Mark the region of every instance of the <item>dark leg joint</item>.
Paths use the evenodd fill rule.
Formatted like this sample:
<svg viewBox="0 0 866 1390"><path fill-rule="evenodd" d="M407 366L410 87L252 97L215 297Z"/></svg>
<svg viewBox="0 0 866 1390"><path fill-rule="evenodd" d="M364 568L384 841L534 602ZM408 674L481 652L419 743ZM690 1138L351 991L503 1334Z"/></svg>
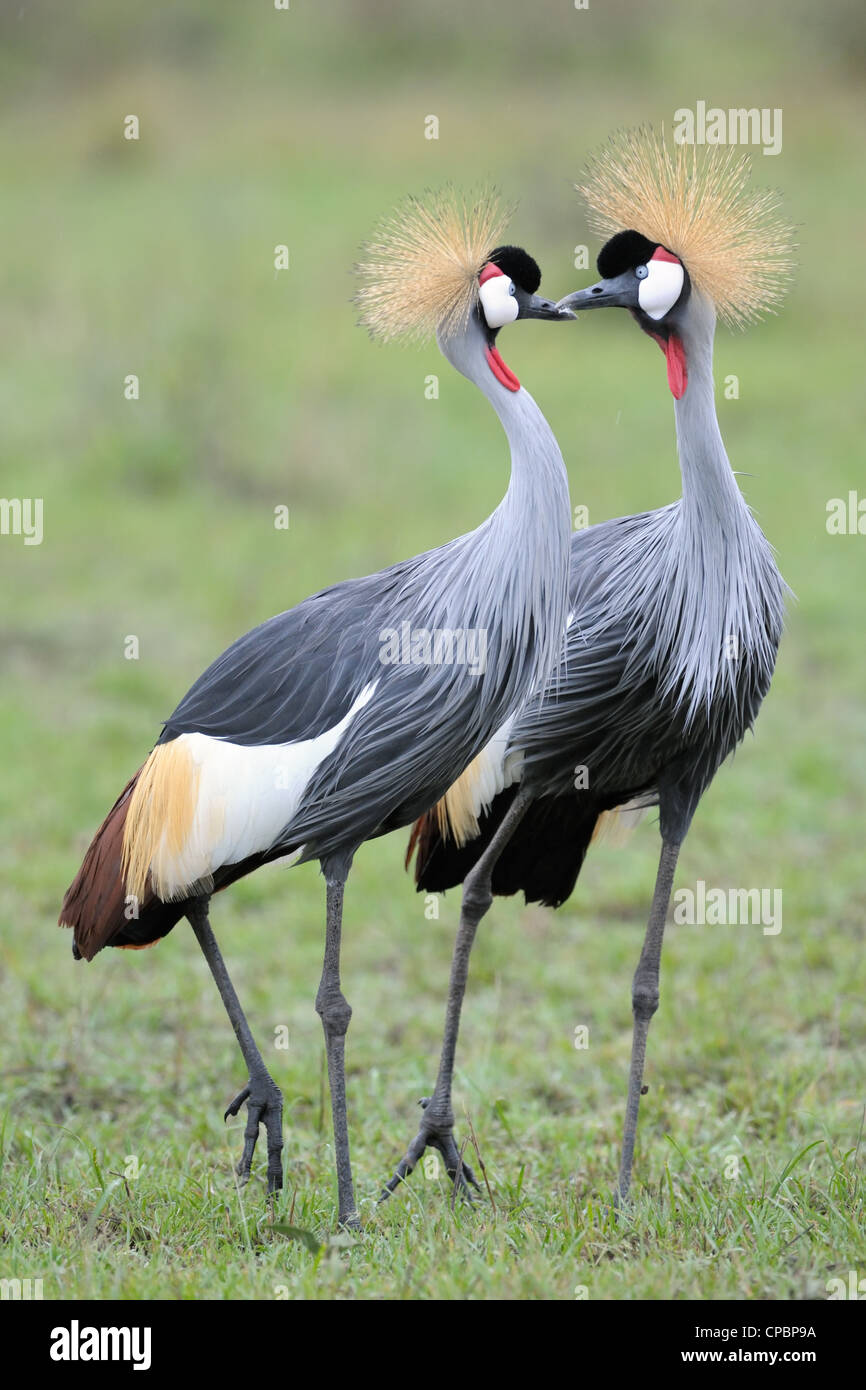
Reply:
<svg viewBox="0 0 866 1390"><path fill-rule="evenodd" d="M318 993L315 1007L327 1032L332 1036L341 1037L347 1033L352 1014L352 1008L341 992Z"/></svg>
<svg viewBox="0 0 866 1390"><path fill-rule="evenodd" d="M635 1019L643 1021L649 1021L658 1009L660 996L658 990L649 985L635 985L632 991L632 1008Z"/></svg>
<svg viewBox="0 0 866 1390"><path fill-rule="evenodd" d="M452 1131L454 1126L454 1115L450 1100L450 1095L440 1099L435 1095L431 1098L424 1098L419 1102L425 1112L419 1126L422 1133L429 1133L444 1130Z"/></svg>
<svg viewBox="0 0 866 1390"><path fill-rule="evenodd" d="M475 873L471 873L464 881L462 904L464 914L472 920L476 922L487 913L492 903L491 885L489 876L478 877Z"/></svg>

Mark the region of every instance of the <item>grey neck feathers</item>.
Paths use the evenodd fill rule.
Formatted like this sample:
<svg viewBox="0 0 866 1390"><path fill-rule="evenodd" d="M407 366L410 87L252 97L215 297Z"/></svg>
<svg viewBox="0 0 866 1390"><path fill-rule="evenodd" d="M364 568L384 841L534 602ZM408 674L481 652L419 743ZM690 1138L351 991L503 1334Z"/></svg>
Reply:
<svg viewBox="0 0 866 1390"><path fill-rule="evenodd" d="M559 657L567 613L571 520L567 475L559 446L538 405L524 388L512 393L496 379L485 357L486 335L474 316L464 333L439 343L446 358L482 391L498 414L512 451L509 489L496 509L473 535L463 560L462 586L475 586L483 606L509 635L523 665L520 682L525 693L543 684Z"/></svg>
<svg viewBox="0 0 866 1390"><path fill-rule="evenodd" d="M709 713L714 701L736 691L744 670L772 673L783 617L783 585L768 544L743 497L732 472L719 429L714 400L713 365L714 311L710 304L693 291L679 330L685 348L689 382L683 398L675 402L676 430L684 494L677 510L674 534L668 533L658 591L658 657L664 687L691 718Z"/></svg>
<svg viewBox="0 0 866 1390"><path fill-rule="evenodd" d="M688 526L712 542L748 522L750 514L732 472L722 439L715 408L713 372L713 347L715 320L712 306L693 292L688 306L689 314L680 331L686 352L688 384L685 394L675 405L676 430L683 485L683 514Z"/></svg>

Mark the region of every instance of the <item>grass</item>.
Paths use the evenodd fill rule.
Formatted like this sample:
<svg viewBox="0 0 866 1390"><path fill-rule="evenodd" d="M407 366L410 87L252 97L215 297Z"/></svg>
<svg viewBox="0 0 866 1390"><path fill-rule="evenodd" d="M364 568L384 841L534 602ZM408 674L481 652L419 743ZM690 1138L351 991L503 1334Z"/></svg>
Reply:
<svg viewBox="0 0 866 1390"><path fill-rule="evenodd" d="M653 1027L649 1082L640 1131L635 1205L625 1220L613 1220L607 1201L616 1166L629 1042L627 984L640 926L498 908L475 958L456 1101L462 1136L472 1121L493 1193L476 1214L451 1208L445 1182L419 1172L388 1206L376 1209L377 1186L415 1126L414 1100L429 1087L444 968L455 904L431 923L405 895L382 895L381 882L397 865L362 857L349 911L344 977L356 1010L349 1041L349 1075L356 1175L366 1227L361 1238L333 1238L334 1198L329 1117L311 989L318 974L320 897L313 870L295 872L294 891L274 897L264 877L238 890L235 911L222 913L224 946L262 1042L287 1027L289 1050L265 1049L286 1096L287 1184L273 1219L313 1233L322 1246L316 1255L269 1225L261 1177L239 1192L231 1176L242 1125L223 1127L220 1110L240 1076L234 1044L190 932L136 957L107 957L86 973L78 1003L32 987L17 1009L4 997L4 1019L20 1043L13 1071L14 1111L4 1133L4 1203L15 1216L4 1233L4 1264L62 1297L278 1297L380 1296L573 1298L579 1285L592 1297L822 1298L828 1279L855 1266L862 1247L862 1178L855 1158L860 1127L859 1066L832 992L835 963L788 946L785 990L778 988L779 940L702 942L700 929L672 928L663 1007ZM572 1046L577 1022L589 1026L589 1049ZM291 950L274 951L291 912ZM15 959L6 968L27 977L26 962Z"/></svg>
<svg viewBox="0 0 866 1390"><path fill-rule="evenodd" d="M859 350L865 296L853 249L864 198L849 177L858 157L857 23L842 4L814 32L753 14L745 69L727 30L710 44L689 7L667 28L641 15L587 17L585 51L548 19L503 36L501 4L485 60L465 64L465 32L364 20L349 5L319 21L295 5L294 46L280 47L259 21L247 31L228 6L189 4L186 30L122 30L93 2L86 17L99 43L39 26L35 5L1 51L10 99L0 130L4 183L0 381L4 495L44 497L44 544L0 537L3 684L0 688L0 1132L0 1277L42 1278L46 1298L826 1298L827 1281L863 1267L864 890L862 868L864 753L862 537L826 534L826 502L862 485ZM491 176L521 202L513 234L539 256L549 294L584 284L572 247L587 237L567 185L586 152L616 124L663 118L692 97L672 75L684 59L697 97L784 107L785 145L777 160L755 159L760 180L779 184L801 229L800 278L780 317L740 337L718 334L717 379L738 375L739 399L718 401L728 452L795 593L775 681L755 732L706 795L681 859L676 884L781 887L785 913L778 937L754 927L669 927L639 1133L633 1207L616 1222L608 1205L617 1167L630 1042L630 989L654 874L658 834L646 822L623 852L599 846L560 913L497 901L478 936L460 1045L455 1099L460 1139L475 1132L492 1194L473 1213L451 1204L444 1180L421 1172L383 1208L375 1197L416 1126L416 1100L432 1088L458 898L449 893L434 910L405 881L402 834L365 846L348 885L343 977L355 1013L347 1042L350 1124L363 1234L334 1236L335 1189L320 1025L313 1008L323 941L323 886L313 867L254 875L216 905L213 925L286 1104L286 1190L268 1213L259 1154L253 1183L239 1193L232 1173L244 1123L222 1124L222 1108L243 1079L234 1040L191 933L183 926L155 950L74 965L55 913L94 828L191 680L237 633L339 577L374 570L478 524L505 488L503 439L485 404L435 353L377 349L354 327L348 271L373 222L410 188ZM617 314L562 330L534 324L502 336L505 357L538 398L564 447L573 495L594 520L667 502L678 490L670 405L659 355ZM118 134L128 110L143 121L137 146ZM441 140L423 141L423 115L440 112ZM292 270L274 274L273 246L288 243ZM124 400L123 378L139 374L140 400ZM273 529L278 504L292 510L288 532ZM439 401L423 397L428 373L440 375ZM127 636L139 637L139 660L123 659Z"/></svg>
<svg viewBox="0 0 866 1390"><path fill-rule="evenodd" d="M330 1129L317 1020L310 1005L320 946L318 886L312 871L298 872L290 901L250 884L220 934L262 1041L288 1028L289 1050L265 1050L287 1098L286 1187L269 1222L261 1177L238 1192L230 1169L240 1147L240 1122L224 1128L219 1113L240 1075L234 1045L190 932L136 958L108 957L87 973L78 1006L45 992L4 1017L21 1042L11 1078L16 1103L4 1135L4 1203L15 1216L4 1233L4 1265L62 1297L176 1298L361 1297L572 1297L778 1298L824 1298L827 1280L856 1266L862 1249L862 1178L857 1161L859 1067L831 999L833 966L786 953L786 989L778 989L778 941L765 938L756 952L728 938L706 947L698 929L672 929L663 1006L653 1028L649 1082L640 1131L635 1205L616 1222L607 1201L616 1167L629 1041L626 985L640 926L498 909L475 957L456 1099L461 1135L472 1122L493 1194L475 1213L451 1207L445 1181L419 1172L385 1208L376 1208L377 1186L415 1126L415 1098L428 1089L440 1010L432 982L443 975L453 917L430 923L380 890L391 865L361 859L350 908L344 977L356 1010L349 1041L349 1077L356 1175L366 1229L358 1239L333 1235L334 1201ZM291 910L291 949L263 971ZM313 1233L318 1252L279 1233L280 1223ZM577 1022L589 1026L589 1049L572 1046Z"/></svg>

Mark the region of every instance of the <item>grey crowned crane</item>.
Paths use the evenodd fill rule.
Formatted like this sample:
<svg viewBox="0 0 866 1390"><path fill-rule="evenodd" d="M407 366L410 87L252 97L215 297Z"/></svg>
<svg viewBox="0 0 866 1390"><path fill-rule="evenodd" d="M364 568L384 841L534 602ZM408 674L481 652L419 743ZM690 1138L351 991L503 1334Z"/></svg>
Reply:
<svg viewBox="0 0 866 1390"><path fill-rule="evenodd" d="M537 405L503 361L495 344L499 328L518 319L567 320L574 315L537 295L541 272L525 250L498 244L506 219L494 194L469 204L450 190L402 206L381 228L358 269L360 320L380 339L435 336L446 359L483 392L504 427L511 451L511 482L500 505L476 530L381 572L330 587L241 636L202 674L166 721L154 748L101 825L65 898L59 922L73 928L74 955L89 961L105 946L139 948L158 942L182 917L188 917L223 999L248 1069L248 1082L227 1108L234 1116L246 1101L248 1118L238 1176L247 1180L261 1123L267 1134L269 1192L282 1186L282 1097L257 1048L209 924L210 895L266 863L319 861L327 886L324 966L315 1006L323 1021L333 1113L340 1223L357 1225L346 1112L344 1046L351 1010L340 988L340 948L344 888L355 852L365 840L410 823L441 797L511 712L546 678L558 655L566 613L570 515L566 472L556 440ZM466 643L466 634L483 634L483 642Z"/></svg>
<svg viewBox="0 0 866 1390"><path fill-rule="evenodd" d="M722 440L714 406L713 343L717 315L737 327L780 302L791 267L792 231L779 217L775 195L749 191L749 158L718 148L701 161L692 147L669 153L662 138L645 128L617 136L590 165L580 190L589 208L592 228L608 239L598 256L599 283L559 301L574 310L622 306L665 353L674 409L683 490L681 500L652 512L612 520L575 533L571 541L569 624L559 663L546 688L506 723L440 804L416 823L410 844L419 892L464 885L439 1074L416 1135L382 1197L408 1175L428 1143L453 1154L452 1076L460 1013L474 933L494 894L513 894L556 907L569 898L592 839L620 807L627 823L646 806L659 806L661 852L648 926L632 989L633 1045L617 1200L628 1195L649 1025L658 1004L662 940L677 858L701 796L721 764L751 728L770 683L782 630L785 588L771 551L734 478ZM475 1176L465 1168L455 1176L462 1187Z"/></svg>

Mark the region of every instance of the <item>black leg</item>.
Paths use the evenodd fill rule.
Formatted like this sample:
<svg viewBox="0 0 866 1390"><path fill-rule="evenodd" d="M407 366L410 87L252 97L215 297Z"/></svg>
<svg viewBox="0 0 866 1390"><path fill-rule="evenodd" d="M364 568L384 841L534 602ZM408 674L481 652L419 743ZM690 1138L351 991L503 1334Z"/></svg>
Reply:
<svg viewBox="0 0 866 1390"><path fill-rule="evenodd" d="M642 951L632 985L633 1041L622 1155L616 1205L624 1204L628 1196L631 1179L640 1097L643 1084L647 1039L650 1022L658 1007L660 961L665 924L680 847L680 842L663 840L651 910Z"/></svg>
<svg viewBox="0 0 866 1390"><path fill-rule="evenodd" d="M461 1160L453 1135L454 1120L452 1104L453 1073L461 1012L467 981L470 955L478 925L492 902L491 880L495 865L533 799L529 792L520 790L487 848L464 880L460 919L452 961L442 1050L436 1086L432 1097L423 1101L424 1111L418 1132L381 1193L380 1201L385 1200L412 1171L427 1147L436 1148L443 1157L448 1175L465 1195L469 1196L468 1183L480 1190L472 1170Z"/></svg>
<svg viewBox="0 0 866 1390"><path fill-rule="evenodd" d="M360 1228L360 1221L355 1205L349 1146L345 1078L345 1037L353 1011L341 991L340 970L341 927L345 879L331 876L324 865L327 885L327 909L326 940L323 971L316 1001L316 1009L322 1020L325 1038L329 1082L331 1097L338 1185L339 1223L350 1228Z"/></svg>
<svg viewBox="0 0 866 1390"><path fill-rule="evenodd" d="M243 1153L235 1171L243 1184L248 1181L260 1123L265 1123L268 1157L267 1178L269 1194L282 1188L282 1094L266 1069L229 976L208 918L208 898L197 898L190 903L187 915L218 988L241 1049L249 1074L248 1083L229 1105L224 1116L237 1115L242 1103L247 1102L248 1115Z"/></svg>

